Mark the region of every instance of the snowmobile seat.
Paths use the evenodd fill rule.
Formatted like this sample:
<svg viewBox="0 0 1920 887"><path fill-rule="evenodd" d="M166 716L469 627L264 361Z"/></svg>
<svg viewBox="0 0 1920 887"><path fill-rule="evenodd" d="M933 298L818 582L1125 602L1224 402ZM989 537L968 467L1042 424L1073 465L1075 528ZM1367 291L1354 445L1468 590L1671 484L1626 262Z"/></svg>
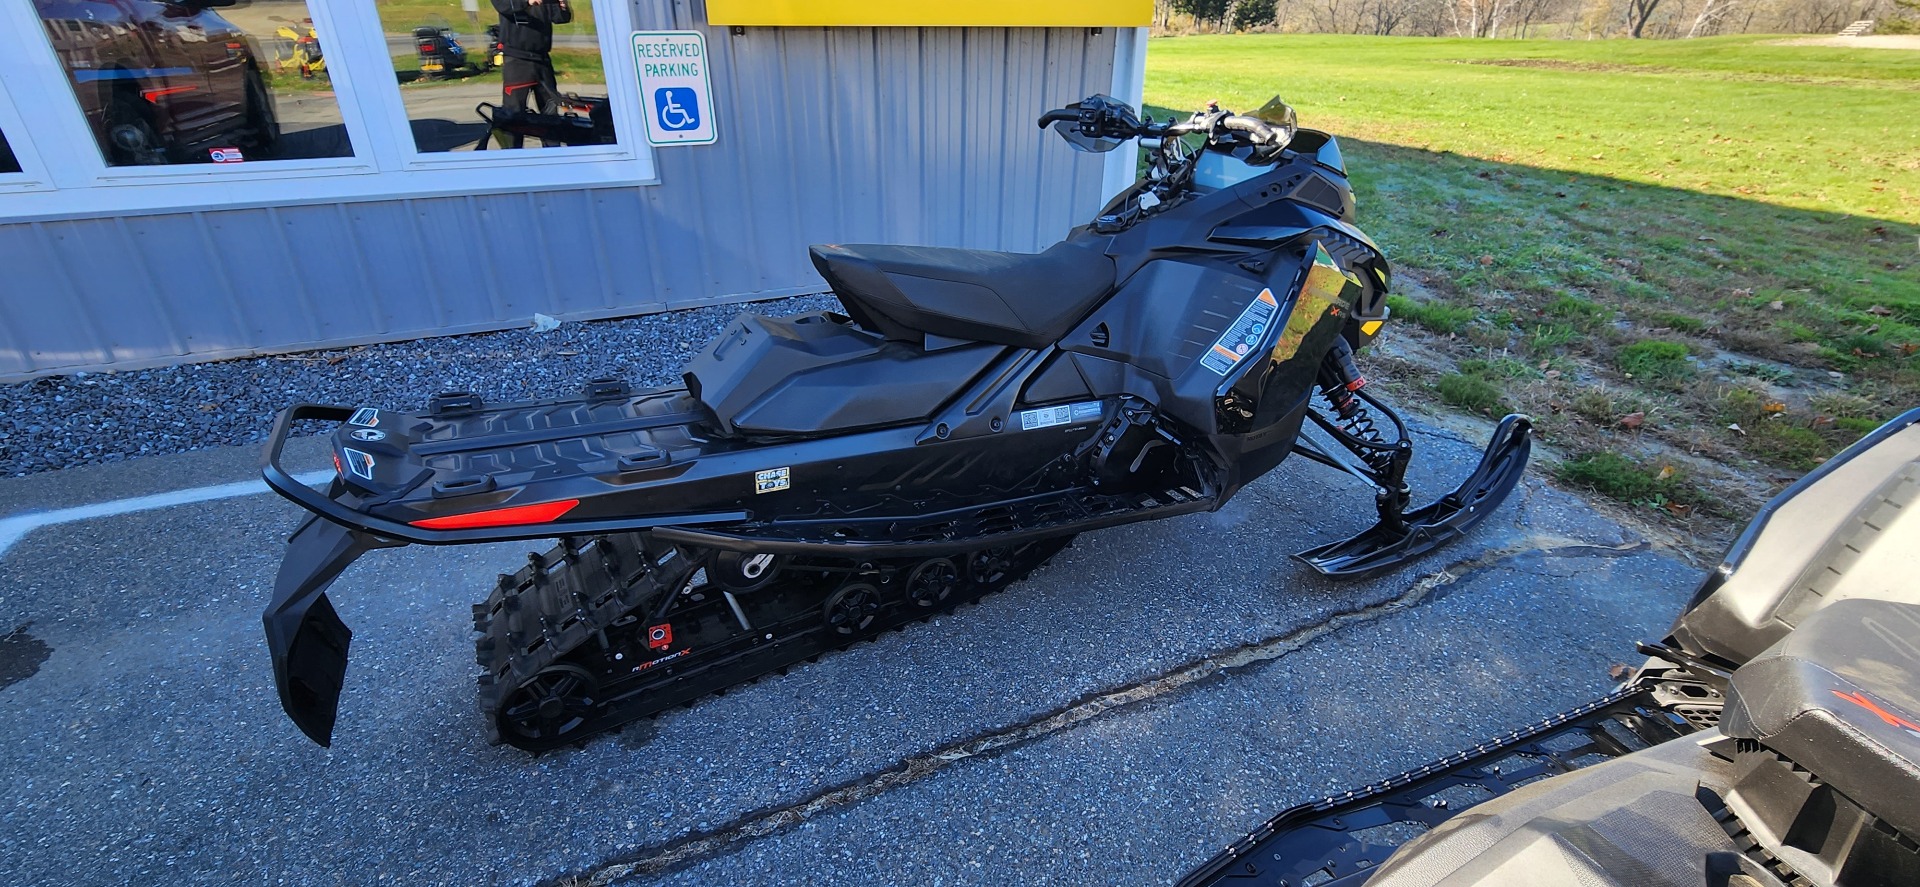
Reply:
<svg viewBox="0 0 1920 887"><path fill-rule="evenodd" d="M1840 599L1805 617L1799 626L1734 673L1721 727L1728 736L1755 741L1790 760L1905 835L1920 836L1920 605L1873 599Z"/></svg>
<svg viewBox="0 0 1920 887"><path fill-rule="evenodd" d="M927 335L1042 349L1065 335L1115 285L1115 263L1096 248L1064 241L1038 254L946 248L884 245L812 245L811 260L856 322L893 340L922 343Z"/></svg>

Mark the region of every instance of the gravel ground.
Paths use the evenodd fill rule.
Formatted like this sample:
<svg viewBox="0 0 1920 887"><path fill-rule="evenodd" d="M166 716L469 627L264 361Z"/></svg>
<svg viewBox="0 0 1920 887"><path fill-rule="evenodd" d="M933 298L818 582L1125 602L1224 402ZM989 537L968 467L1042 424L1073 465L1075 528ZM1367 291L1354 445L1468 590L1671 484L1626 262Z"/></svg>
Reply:
<svg viewBox="0 0 1920 887"><path fill-rule="evenodd" d="M742 305L732 304L616 320L565 324L547 334L525 329L118 373L80 373L0 386L0 476L12 476L154 455L263 441L275 410L302 401L407 408L443 391L472 391L493 402L553 397L571 393L586 379L614 376L644 387L675 382L683 362L744 309L778 316L837 305L829 294Z"/></svg>

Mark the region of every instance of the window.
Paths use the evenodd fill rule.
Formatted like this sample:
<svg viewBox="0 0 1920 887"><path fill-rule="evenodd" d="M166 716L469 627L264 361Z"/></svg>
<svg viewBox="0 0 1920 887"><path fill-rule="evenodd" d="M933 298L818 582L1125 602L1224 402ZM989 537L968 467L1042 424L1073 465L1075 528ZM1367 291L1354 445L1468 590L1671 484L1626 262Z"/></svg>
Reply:
<svg viewBox="0 0 1920 887"><path fill-rule="evenodd" d="M623 137L639 130L629 5L605 0L540 0L552 34L504 35L507 43L533 47L516 61L497 51L488 29L509 24L488 0L35 0L31 3L0 3L0 27L30 37L0 56L0 124L20 172L0 175L0 221L258 205L276 205L649 183L656 179L646 140ZM543 38L554 76L552 89L529 94L524 114L503 111L503 69L538 62ZM530 0L500 0L520 19L536 19Z"/></svg>
<svg viewBox="0 0 1920 887"><path fill-rule="evenodd" d="M304 2L236 5L232 0L35 0L34 7L104 163L113 167L353 156L338 104L326 87L326 63Z"/></svg>
<svg viewBox="0 0 1920 887"><path fill-rule="evenodd" d="M4 131L0 129L0 174L21 173L22 169L19 161L7 140Z"/></svg>
<svg viewBox="0 0 1920 887"><path fill-rule="evenodd" d="M381 28L387 39L415 150L421 153L464 151L479 148L534 148L617 143L613 121L606 107L607 85L592 0L499 0L483 7L479 0L393 0L377 3Z"/></svg>

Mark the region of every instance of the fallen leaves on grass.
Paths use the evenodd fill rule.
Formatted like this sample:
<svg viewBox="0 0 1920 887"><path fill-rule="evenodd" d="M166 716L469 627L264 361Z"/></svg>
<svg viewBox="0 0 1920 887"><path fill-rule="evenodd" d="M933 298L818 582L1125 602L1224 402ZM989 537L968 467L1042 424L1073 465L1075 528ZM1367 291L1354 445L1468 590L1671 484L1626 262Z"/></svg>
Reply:
<svg viewBox="0 0 1920 887"><path fill-rule="evenodd" d="M1636 411L1621 417L1617 422L1620 426L1629 430L1637 430L1645 424L1645 415L1644 411Z"/></svg>

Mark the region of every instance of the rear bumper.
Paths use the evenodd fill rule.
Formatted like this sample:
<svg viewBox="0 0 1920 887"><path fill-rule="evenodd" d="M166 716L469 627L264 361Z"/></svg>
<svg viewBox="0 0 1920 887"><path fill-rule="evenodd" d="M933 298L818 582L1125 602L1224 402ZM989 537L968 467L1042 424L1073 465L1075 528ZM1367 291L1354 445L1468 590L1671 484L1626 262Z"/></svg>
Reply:
<svg viewBox="0 0 1920 887"><path fill-rule="evenodd" d="M546 538L632 531L668 524L735 521L745 518L745 513L681 515L634 519L581 521L453 530L426 529L367 513L366 509L385 503L380 497L367 498L337 482L327 492L298 481L280 462L294 424L302 419L345 423L357 408L303 403L278 413L263 455L262 473L268 487L312 513L291 534L263 620L275 681L284 711L309 738L323 746L330 744L352 636L325 592L345 569L368 551L414 543L443 545Z"/></svg>
<svg viewBox="0 0 1920 887"><path fill-rule="evenodd" d="M344 527L400 543L444 545L556 538L562 536L603 534L649 529L661 526L725 523L747 519L745 512L724 512L561 522L467 529L433 530L368 514L363 507L383 504L383 499L363 500L351 494L337 498L300 482L279 463L294 423L303 420L345 422L358 408L308 403L283 409L276 417L263 455L262 476L271 489L316 515Z"/></svg>

